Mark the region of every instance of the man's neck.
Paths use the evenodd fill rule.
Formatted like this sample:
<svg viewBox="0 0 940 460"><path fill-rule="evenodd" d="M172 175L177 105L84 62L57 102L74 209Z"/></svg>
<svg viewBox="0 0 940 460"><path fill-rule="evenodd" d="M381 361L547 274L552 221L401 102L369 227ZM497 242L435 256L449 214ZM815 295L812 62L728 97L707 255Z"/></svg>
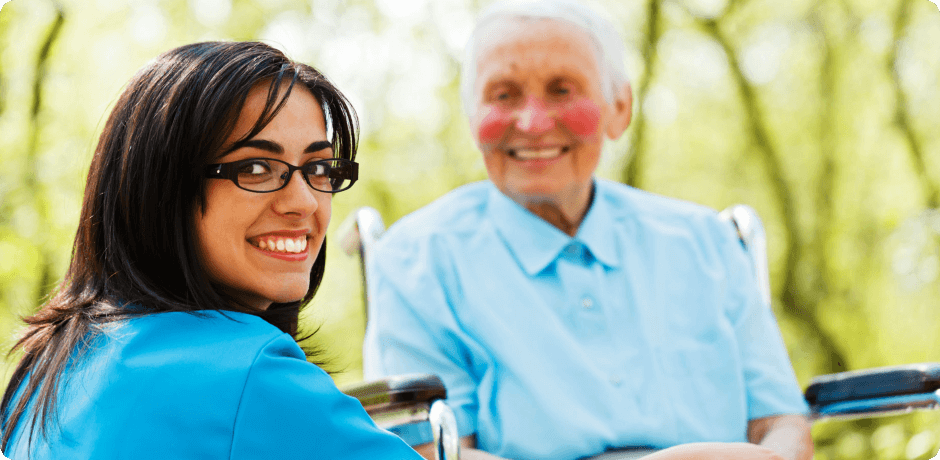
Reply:
<svg viewBox="0 0 940 460"><path fill-rule="evenodd" d="M574 237L578 230L593 201L594 193L594 183L580 196L572 196L567 200L553 200L545 199L528 201L521 204L531 212L568 235Z"/></svg>

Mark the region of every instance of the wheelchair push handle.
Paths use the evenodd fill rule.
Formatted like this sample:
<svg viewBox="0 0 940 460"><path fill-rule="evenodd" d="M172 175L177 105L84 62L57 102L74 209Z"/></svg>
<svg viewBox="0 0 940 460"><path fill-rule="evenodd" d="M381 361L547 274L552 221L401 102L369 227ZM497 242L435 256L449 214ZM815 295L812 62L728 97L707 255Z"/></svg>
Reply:
<svg viewBox="0 0 940 460"><path fill-rule="evenodd" d="M738 237L748 256L751 261L762 301L768 309L771 305L771 290L769 280L769 268L767 260L767 246L766 233L762 222L757 212L748 205L738 204L727 208L719 213L719 218L732 223L737 231Z"/></svg>
<svg viewBox="0 0 940 460"><path fill-rule="evenodd" d="M380 213L375 209L371 207L361 207L348 216L340 225L337 233L340 240L339 244L346 254L350 256L358 254L362 255L365 254L384 232L385 226Z"/></svg>

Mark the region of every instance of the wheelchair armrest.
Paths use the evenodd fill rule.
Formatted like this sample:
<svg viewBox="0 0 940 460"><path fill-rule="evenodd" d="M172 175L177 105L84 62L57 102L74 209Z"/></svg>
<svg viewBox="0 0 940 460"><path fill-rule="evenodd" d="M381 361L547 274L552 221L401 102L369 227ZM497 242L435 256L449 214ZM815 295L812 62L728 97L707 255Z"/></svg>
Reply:
<svg viewBox="0 0 940 460"><path fill-rule="evenodd" d="M876 415L908 411L919 408L931 408L937 406L940 396L940 363L915 364L877 368L826 375L814 378L805 391L805 398L810 405L815 418L838 416L852 417Z"/></svg>
<svg viewBox="0 0 940 460"><path fill-rule="evenodd" d="M922 363L845 372L821 376L814 378L805 393L806 400L812 405L821 405L851 400L868 399L880 397L907 395L933 392L940 389L940 363Z"/></svg>
<svg viewBox="0 0 940 460"><path fill-rule="evenodd" d="M411 374L397 376L345 386L341 390L348 395L357 398L379 427L385 428L428 420L428 413L433 402L446 399L446 389L440 378L435 375L427 374Z"/></svg>
<svg viewBox="0 0 940 460"><path fill-rule="evenodd" d="M430 374L409 374L389 377L382 379L354 384L342 388L343 392L358 399L366 409L391 404L430 403L438 399L446 399L446 389L442 381L438 376Z"/></svg>

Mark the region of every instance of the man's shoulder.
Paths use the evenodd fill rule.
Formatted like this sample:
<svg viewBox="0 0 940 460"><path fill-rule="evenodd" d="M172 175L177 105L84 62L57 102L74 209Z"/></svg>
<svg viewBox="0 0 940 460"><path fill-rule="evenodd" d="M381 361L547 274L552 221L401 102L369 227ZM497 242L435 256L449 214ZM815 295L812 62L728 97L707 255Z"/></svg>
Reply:
<svg viewBox="0 0 940 460"><path fill-rule="evenodd" d="M393 244L397 246L416 244L421 244L437 237L457 237L473 234L486 217L486 209L493 186L488 180L462 186L455 189L425 206L403 217L392 225L381 239L383 245Z"/></svg>
<svg viewBox="0 0 940 460"><path fill-rule="evenodd" d="M599 192L596 199L606 200L607 208L618 217L630 217L636 219L641 223L653 223L681 225L685 226L698 224L707 225L718 220L716 211L710 207L689 201L657 194L653 192L638 189L621 183L604 180L598 180L598 186Z"/></svg>

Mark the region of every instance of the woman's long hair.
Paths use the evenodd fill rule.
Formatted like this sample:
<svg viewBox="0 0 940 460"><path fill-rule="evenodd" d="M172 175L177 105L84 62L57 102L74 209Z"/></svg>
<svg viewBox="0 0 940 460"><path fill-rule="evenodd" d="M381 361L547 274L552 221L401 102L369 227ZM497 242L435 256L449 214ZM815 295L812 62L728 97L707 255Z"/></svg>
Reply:
<svg viewBox="0 0 940 460"><path fill-rule="evenodd" d="M297 339L299 310L313 297L324 274L325 242L313 266L309 290L301 301L273 304L264 312L237 303L213 285L200 265L194 233L194 212L205 204L203 171L218 153L232 131L250 90L258 84L269 86L265 108L246 139L258 134L275 116L292 90L309 90L319 102L327 120L336 157L355 159L358 123L352 105L321 73L309 66L293 62L278 50L261 43L206 42L183 46L164 53L146 65L131 79L110 115L98 142L87 179L79 227L75 238L70 265L61 284L39 312L24 319L27 327L11 351L23 353L0 403L0 446L6 447L19 422L28 420L30 437L37 423L43 436L54 413L57 395L65 370L106 323L142 314L177 311L226 310L255 314Z"/></svg>

